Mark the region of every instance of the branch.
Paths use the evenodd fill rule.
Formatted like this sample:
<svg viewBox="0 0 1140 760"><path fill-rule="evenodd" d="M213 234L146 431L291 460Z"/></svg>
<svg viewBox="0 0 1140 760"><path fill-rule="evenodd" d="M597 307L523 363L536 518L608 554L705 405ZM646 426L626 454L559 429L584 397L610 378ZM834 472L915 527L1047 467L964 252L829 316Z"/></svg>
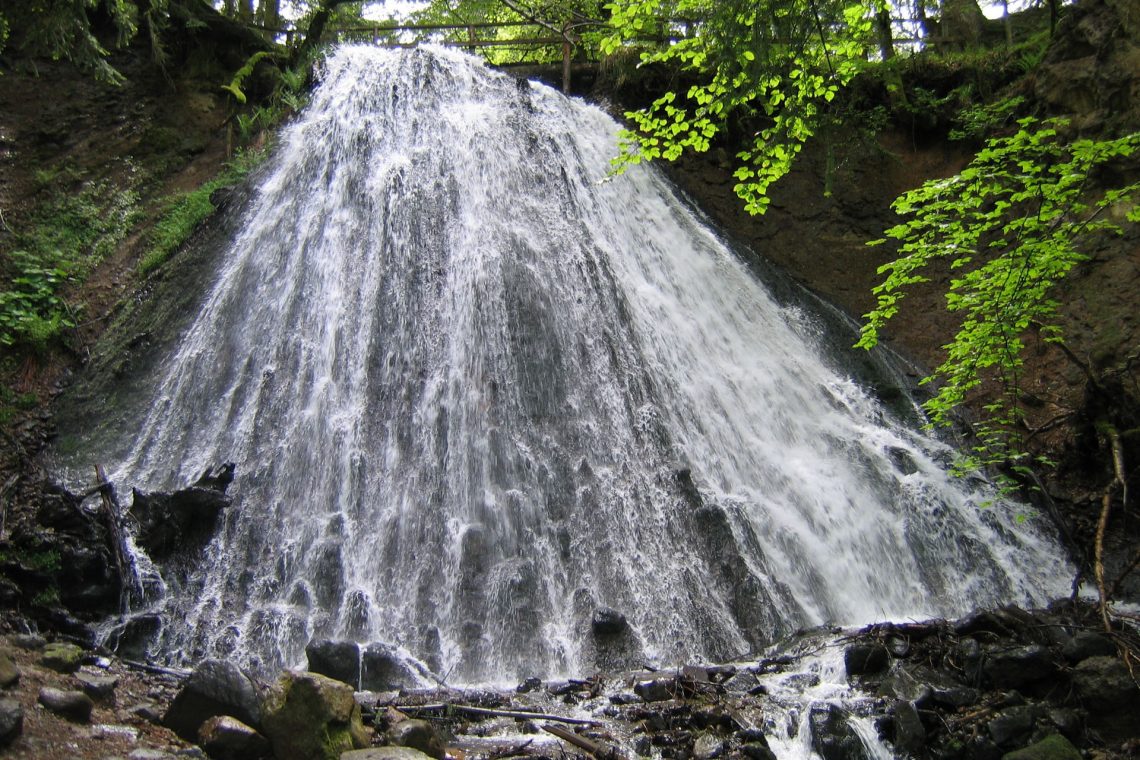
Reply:
<svg viewBox="0 0 1140 760"><path fill-rule="evenodd" d="M598 725L597 721L564 717L558 715L518 710L502 710L444 703L437 703L420 706L396 706L396 709L402 712L411 714L421 712L440 712L451 710L456 712L485 717L506 717L527 720L542 719L577 725Z"/></svg>
<svg viewBox="0 0 1140 760"><path fill-rule="evenodd" d="M1122 493L1122 507L1126 509L1128 497L1127 484L1124 473L1124 462L1123 447L1118 431L1109 423L1105 422L1098 426L1109 440L1111 446L1114 475L1113 479L1105 488L1102 498L1102 508L1096 531L1094 561L1094 569L1098 589L1100 614L1104 628L1108 633L1112 630L1108 615L1108 597L1105 584L1103 558L1104 540L1113 496L1118 487Z"/></svg>

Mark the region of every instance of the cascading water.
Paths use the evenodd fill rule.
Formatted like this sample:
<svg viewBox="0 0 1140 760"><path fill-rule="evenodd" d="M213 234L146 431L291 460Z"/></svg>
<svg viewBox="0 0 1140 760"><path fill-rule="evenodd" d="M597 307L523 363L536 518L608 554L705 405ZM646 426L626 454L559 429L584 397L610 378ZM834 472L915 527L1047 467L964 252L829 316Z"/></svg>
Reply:
<svg viewBox="0 0 1140 760"><path fill-rule="evenodd" d="M779 303L657 173L640 169L603 183L617 128L600 110L488 70L462 54L440 50L390 51L345 46L330 57L311 104L288 131L200 314L169 359L131 453L115 467L115 480L152 489L178 486L215 462L236 461L235 503L195 571L168 584L156 606L165 620L156 648L192 659L222 652L274 665L303 663L305 643L315 637L393 642L465 682L586 671L608 657L591 634L590 617L601 608L617 609L630 621L623 652L664 662L733 657L807 624L955 613L985 603L1039 601L1062 592L1066 571L1054 545L980 505L992 495L944 473L945 448L898 423L860 385L829 368L809 317Z"/></svg>

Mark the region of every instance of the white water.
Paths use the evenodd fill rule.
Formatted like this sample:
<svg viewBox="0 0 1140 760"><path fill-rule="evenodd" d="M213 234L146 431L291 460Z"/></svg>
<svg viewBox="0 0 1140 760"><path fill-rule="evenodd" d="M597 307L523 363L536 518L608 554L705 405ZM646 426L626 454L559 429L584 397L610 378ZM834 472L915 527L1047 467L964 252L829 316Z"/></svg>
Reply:
<svg viewBox="0 0 1140 760"><path fill-rule="evenodd" d="M237 462L236 504L190 580L172 582L155 605L166 621L155 649L190 659L227 652L275 665L304 663L304 644L314 637L391 641L463 682L589 671L596 661L589 617L600 606L626 614L644 658L666 662L729 659L806 624L959 614L979 604L1039 602L1063 592L1067 571L1052 543L1018 527L1002 508L979 509L993 494L947 476L943 446L903 427L854 381L830 369L810 316L782 306L658 174L642 169L603 183L617 125L597 109L493 72L455 51L347 48L332 56L310 106L289 130L201 313L168 363L130 457L116 466L115 481L148 489L178 487L221 460ZM690 467L701 501L687 497L675 471Z"/></svg>

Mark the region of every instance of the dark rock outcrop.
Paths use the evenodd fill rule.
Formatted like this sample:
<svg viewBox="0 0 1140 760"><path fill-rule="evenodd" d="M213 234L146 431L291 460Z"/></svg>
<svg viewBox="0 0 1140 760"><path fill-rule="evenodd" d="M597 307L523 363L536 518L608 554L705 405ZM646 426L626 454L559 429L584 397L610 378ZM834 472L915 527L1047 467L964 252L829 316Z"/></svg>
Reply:
<svg viewBox="0 0 1140 760"><path fill-rule="evenodd" d="M162 562L176 555L191 555L201 550L214 534L220 514L231 505L232 501L224 492L233 478L235 467L233 463L226 463L205 473L190 487L176 491L147 493L134 489L131 512L138 524L136 540L154 561Z"/></svg>

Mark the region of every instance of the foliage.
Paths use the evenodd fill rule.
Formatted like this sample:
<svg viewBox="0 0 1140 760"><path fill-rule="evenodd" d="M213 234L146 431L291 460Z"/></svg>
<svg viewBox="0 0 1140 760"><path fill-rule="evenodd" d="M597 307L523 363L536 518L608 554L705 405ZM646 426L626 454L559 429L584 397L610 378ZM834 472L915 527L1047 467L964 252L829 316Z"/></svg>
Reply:
<svg viewBox="0 0 1140 760"><path fill-rule="evenodd" d="M144 23L151 32L152 42L156 42L155 30L165 22L168 0L148 0L144 3L127 0L31 0L25 3L11 3L0 15L0 50L5 36L10 34L15 48L25 55L32 56L44 55L55 60L66 59L92 71L96 79L114 84L122 82L122 75L107 62L108 50L96 35L88 15L97 12L108 19L114 34L114 47L123 47L137 35L140 23ZM152 47L156 54L160 54L160 48Z"/></svg>
<svg viewBox="0 0 1140 760"><path fill-rule="evenodd" d="M266 51L259 51L251 55L244 65L235 73L230 83L221 86L222 89L230 93L241 104L247 103L247 98L241 87L245 79L251 75L259 62L273 53Z"/></svg>
<svg viewBox="0 0 1140 760"><path fill-rule="evenodd" d="M645 109L625 114L634 126L621 134L621 152L614 164L618 173L633 163L659 158L674 160L687 150L707 152L714 138L733 124L758 119L762 125L739 154L735 190L753 215L766 210L768 186L787 173L804 144L815 132L823 114L839 92L863 66L873 40L873 13L879 5L873 0L768 0L753 2L708 3L701 0L641 0L637 2L609 4L615 33L604 42L603 51L611 54L650 35L663 41L642 53L642 63L676 63L700 80L683 92L669 91ZM675 18L690 19L691 34L683 34Z"/></svg>
<svg viewBox="0 0 1140 760"><path fill-rule="evenodd" d="M989 103L981 103L969 105L961 109L954 120L957 125L948 135L951 140L961 140L980 139L1008 125L1014 116L1024 105L1026 99L1021 96L1014 96Z"/></svg>
<svg viewBox="0 0 1140 760"><path fill-rule="evenodd" d="M155 270L169 258L172 253L188 240L201 223L211 216L218 209L211 200L212 194L219 189L238 183L257 167L265 155L265 151L247 151L238 153L234 160L230 162L220 174L193 191L176 196L168 201L166 209L154 226L150 235L150 246L138 265L139 273L145 275Z"/></svg>
<svg viewBox="0 0 1140 760"><path fill-rule="evenodd" d="M84 276L120 242L137 219L138 195L132 190L119 190L107 182L87 183L77 191L55 191L34 215L30 229L15 235L15 249L6 254L6 268L10 276L8 283L0 293L0 345L26 347L40 352L65 328L74 326L74 312L59 293L67 282ZM48 183L60 176L71 177L70 171L44 169L40 181Z"/></svg>
<svg viewBox="0 0 1140 760"><path fill-rule="evenodd" d="M991 138L966 169L950 178L931 181L897 198L892 207L907 220L885 231L886 236L900 242L899 257L878 269L887 278L874 289L878 304L866 317L858 345L868 349L876 345L885 323L898 313L901 302L911 287L930 280L924 272L938 260L947 260L954 275L945 298L947 310L961 314L960 329L945 347L946 359L924 382L937 385L937 394L924 405L935 425L948 425L954 411L986 381L997 381L1002 392L985 410L986 416L974 426L979 442L961 466L968 469L1000 463L1023 468L1026 462L1018 434L1021 411L1018 403L1024 335L1035 329L1047 342L1062 340L1055 319L1058 306L1056 286L1085 258L1078 245L1092 233L1119 231L1105 211L1125 209L1128 221L1140 222L1140 212L1134 205L1140 182L1092 194L1088 182L1095 171L1140 149L1140 132L1116 139L1068 141L1060 135L1066 123L1022 118L1014 135Z"/></svg>

